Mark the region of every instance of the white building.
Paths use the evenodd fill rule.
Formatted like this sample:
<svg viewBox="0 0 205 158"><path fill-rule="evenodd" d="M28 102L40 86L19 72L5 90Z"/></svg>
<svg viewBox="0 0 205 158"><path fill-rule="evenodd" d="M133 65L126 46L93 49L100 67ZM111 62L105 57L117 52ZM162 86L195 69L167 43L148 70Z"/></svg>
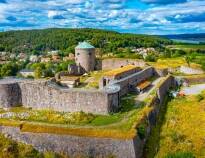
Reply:
<svg viewBox="0 0 205 158"><path fill-rule="evenodd" d="M29 59L30 62L38 62L39 61L39 57L36 55L31 55Z"/></svg>

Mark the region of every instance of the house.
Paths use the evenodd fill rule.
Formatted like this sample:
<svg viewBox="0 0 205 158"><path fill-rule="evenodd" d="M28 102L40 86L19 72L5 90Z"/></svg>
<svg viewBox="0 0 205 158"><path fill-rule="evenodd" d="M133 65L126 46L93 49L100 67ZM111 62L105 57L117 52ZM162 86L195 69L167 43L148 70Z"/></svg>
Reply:
<svg viewBox="0 0 205 158"><path fill-rule="evenodd" d="M46 54L51 55L55 55L59 53L59 51L57 50L52 50L54 51L50 51Z"/></svg>
<svg viewBox="0 0 205 158"><path fill-rule="evenodd" d="M73 53L69 53L69 55L64 57L63 56L63 61L75 60L73 59L75 59L75 55Z"/></svg>
<svg viewBox="0 0 205 158"><path fill-rule="evenodd" d="M60 62L61 61L61 57L57 54L53 54L52 57L52 61L56 62Z"/></svg>
<svg viewBox="0 0 205 158"><path fill-rule="evenodd" d="M24 53L20 53L17 57L20 61L26 61L27 57L28 56Z"/></svg>
<svg viewBox="0 0 205 158"><path fill-rule="evenodd" d="M146 58L146 56L151 52L155 52L157 51L153 48L135 48L131 50L131 51L141 55L144 57L142 58Z"/></svg>
<svg viewBox="0 0 205 158"><path fill-rule="evenodd" d="M49 57L41 57L41 62L45 62L46 63L51 61L51 58Z"/></svg>
<svg viewBox="0 0 205 158"><path fill-rule="evenodd" d="M32 62L38 62L39 61L39 57L36 55L31 55L29 59L31 63Z"/></svg>
<svg viewBox="0 0 205 158"><path fill-rule="evenodd" d="M11 53L9 57L11 59L15 59L16 58L16 54L15 53Z"/></svg>

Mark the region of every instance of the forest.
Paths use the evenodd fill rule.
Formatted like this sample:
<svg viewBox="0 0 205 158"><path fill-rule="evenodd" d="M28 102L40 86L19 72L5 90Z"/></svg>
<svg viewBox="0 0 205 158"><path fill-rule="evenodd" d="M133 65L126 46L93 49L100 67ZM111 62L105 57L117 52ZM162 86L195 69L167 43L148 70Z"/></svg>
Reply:
<svg viewBox="0 0 205 158"><path fill-rule="evenodd" d="M0 32L0 51L4 51L8 52L17 53L17 54L21 52L38 55L46 51L53 50L60 50L68 53L73 51L78 42L87 41L94 45L96 48L100 48L105 54L110 52L114 53L118 48L137 47L135 48L144 47L152 47L159 48L172 43L172 41L158 36L143 35L129 34L124 34L112 31L84 28L86 29L64 29L50 28L52 29L35 30L13 31L4 32Z"/></svg>

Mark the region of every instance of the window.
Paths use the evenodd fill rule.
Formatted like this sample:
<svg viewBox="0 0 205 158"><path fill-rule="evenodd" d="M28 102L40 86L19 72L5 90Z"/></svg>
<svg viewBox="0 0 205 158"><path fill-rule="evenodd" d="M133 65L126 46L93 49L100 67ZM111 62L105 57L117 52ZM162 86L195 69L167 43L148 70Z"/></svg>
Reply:
<svg viewBox="0 0 205 158"><path fill-rule="evenodd" d="M77 53L77 56L81 55L79 54L81 53Z"/></svg>

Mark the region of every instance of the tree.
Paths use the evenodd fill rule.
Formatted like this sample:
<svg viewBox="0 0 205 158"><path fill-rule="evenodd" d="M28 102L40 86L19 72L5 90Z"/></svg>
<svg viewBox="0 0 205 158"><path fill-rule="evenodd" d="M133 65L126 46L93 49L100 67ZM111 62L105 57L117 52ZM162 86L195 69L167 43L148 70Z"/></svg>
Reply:
<svg viewBox="0 0 205 158"><path fill-rule="evenodd" d="M42 77L43 72L41 67L37 67L34 72L34 77L37 79Z"/></svg>
<svg viewBox="0 0 205 158"><path fill-rule="evenodd" d="M191 57L187 55L188 56L185 56L186 63L187 63L190 68Z"/></svg>
<svg viewBox="0 0 205 158"><path fill-rule="evenodd" d="M1 75L2 77L7 76L15 76L17 73L19 69L19 65L15 64L17 63L10 63L12 62L5 64L1 67Z"/></svg>

